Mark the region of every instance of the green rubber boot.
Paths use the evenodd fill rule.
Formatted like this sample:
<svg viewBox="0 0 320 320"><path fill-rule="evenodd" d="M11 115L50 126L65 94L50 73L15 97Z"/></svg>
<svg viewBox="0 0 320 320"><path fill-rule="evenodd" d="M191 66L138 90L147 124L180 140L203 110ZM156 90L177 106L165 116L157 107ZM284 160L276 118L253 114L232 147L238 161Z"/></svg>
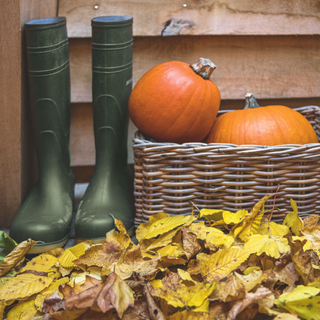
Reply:
<svg viewBox="0 0 320 320"><path fill-rule="evenodd" d="M74 180L70 165L69 141L70 121L70 80L68 42L65 17L54 17L29 21L25 25L27 41L27 54L30 89L30 102L39 173L39 180L32 189L18 211L10 230L10 236L18 242L31 238L38 241L30 253L41 253L64 245L68 239L72 219Z"/></svg>
<svg viewBox="0 0 320 320"><path fill-rule="evenodd" d="M133 231L135 212L133 194L133 178L130 174L127 162L128 101L132 88L132 17L120 16L107 16L92 19L92 62L93 80L92 84L93 96L93 109L96 156L95 172L79 205L76 220L75 232L78 241L85 240L100 241L105 239L106 233L115 227L111 214L116 218L122 221L129 232Z"/></svg>

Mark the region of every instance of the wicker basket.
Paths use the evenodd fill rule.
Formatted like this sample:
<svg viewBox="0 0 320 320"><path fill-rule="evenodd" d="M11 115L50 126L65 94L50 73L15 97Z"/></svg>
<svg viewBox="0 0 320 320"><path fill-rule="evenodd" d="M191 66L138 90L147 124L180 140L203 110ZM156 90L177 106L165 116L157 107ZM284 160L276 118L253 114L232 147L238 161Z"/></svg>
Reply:
<svg viewBox="0 0 320 320"><path fill-rule="evenodd" d="M161 143L146 139L142 133L137 131L133 140L135 185L136 226L147 221L152 214L159 212L165 212L171 215L189 214L195 206L200 209L204 208L219 209L234 211L241 209L251 210L254 204L266 194L274 194L279 186L275 201L274 221L282 220L287 213L291 211L290 198L296 201L301 217L320 213L320 143L316 143L304 145L283 145L273 146L247 145L192 143L177 144L173 143ZM316 106L308 106L295 109L308 119L320 138L320 108ZM266 210L272 210L274 198L270 198L266 204ZM221 114L229 111L220 111Z"/></svg>

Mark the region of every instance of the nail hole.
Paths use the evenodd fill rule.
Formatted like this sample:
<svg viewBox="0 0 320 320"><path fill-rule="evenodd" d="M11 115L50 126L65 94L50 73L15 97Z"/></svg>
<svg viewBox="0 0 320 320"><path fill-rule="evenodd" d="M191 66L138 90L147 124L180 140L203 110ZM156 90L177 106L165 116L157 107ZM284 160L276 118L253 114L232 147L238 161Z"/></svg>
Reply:
<svg viewBox="0 0 320 320"><path fill-rule="evenodd" d="M94 8L96 10L100 7L97 5L95 5Z"/></svg>
<svg viewBox="0 0 320 320"><path fill-rule="evenodd" d="M186 7L187 7L187 4L185 3L181 6Z"/></svg>

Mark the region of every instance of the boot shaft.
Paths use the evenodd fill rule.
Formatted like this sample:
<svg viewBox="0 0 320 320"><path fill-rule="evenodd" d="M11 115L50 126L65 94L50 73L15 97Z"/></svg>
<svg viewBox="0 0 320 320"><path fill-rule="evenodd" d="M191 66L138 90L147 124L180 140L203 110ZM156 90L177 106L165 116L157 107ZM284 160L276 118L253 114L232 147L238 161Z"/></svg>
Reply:
<svg viewBox="0 0 320 320"><path fill-rule="evenodd" d="M127 148L128 116L128 102L132 87L132 46L133 42L132 31L132 25L133 21L132 17L122 16L107 16L92 19L92 83L94 127L96 150L96 168L125 168L127 165Z"/></svg>
<svg viewBox="0 0 320 320"><path fill-rule="evenodd" d="M53 177L59 171L70 174L70 159L69 146L70 124L70 71L69 62L68 41L65 17L54 17L29 21L25 24L27 48L27 56L30 94L30 102L33 126L38 161L40 182L47 177Z"/></svg>

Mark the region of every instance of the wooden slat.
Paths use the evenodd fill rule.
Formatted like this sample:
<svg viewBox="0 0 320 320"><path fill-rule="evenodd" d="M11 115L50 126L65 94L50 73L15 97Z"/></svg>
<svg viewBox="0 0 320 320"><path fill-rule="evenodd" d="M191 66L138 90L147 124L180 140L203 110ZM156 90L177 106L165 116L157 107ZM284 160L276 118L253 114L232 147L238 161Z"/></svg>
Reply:
<svg viewBox="0 0 320 320"><path fill-rule="evenodd" d="M0 130L1 139L0 144L0 227L3 228L9 227L16 213L21 201L24 197L34 181L36 176L34 172L35 164L34 154L32 151L32 145L30 119L31 119L28 107L28 95L26 70L26 61L24 35L24 23L30 20L48 16L55 16L57 13L57 0L36 0L28 1L12 0L12 1L1 1L0 20L1 39L0 56L0 103L1 107Z"/></svg>
<svg viewBox="0 0 320 320"><path fill-rule="evenodd" d="M73 169L77 183L89 182L93 172L95 163L95 152L93 131L92 108L92 104L86 103L88 104L72 104L72 120L70 146L72 163ZM320 106L320 98L308 98L304 99L259 99L258 103L262 106L271 105L285 105L292 108L296 108L308 105L315 105ZM222 110L227 110L240 109L244 108L244 100L222 100L220 108ZM133 158L132 139L137 129L131 121L129 122L128 143L128 163L133 165Z"/></svg>
<svg viewBox="0 0 320 320"><path fill-rule="evenodd" d="M224 0L217 1L205 0L190 0L186 1L174 0L112 0L59 0L59 15L66 16L68 20L68 32L71 37L91 37L91 19L98 16L113 15L126 15L133 16L134 20L133 31L136 36L160 35L163 33L167 35L180 34L205 35L283 35L320 34L320 14L318 1L291 0L291 1L276 0L266 1L260 0L254 1Z"/></svg>
<svg viewBox="0 0 320 320"><path fill-rule="evenodd" d="M71 161L71 166L80 166L95 165L95 147L94 143L93 122L92 104L72 104L71 121L70 143Z"/></svg>
<svg viewBox="0 0 320 320"><path fill-rule="evenodd" d="M320 97L320 91L320 36L283 36L279 37L271 36L262 37L248 36L201 36L195 37L181 36L179 37L135 37L133 49L133 85L139 80L142 75L155 65L166 61L177 60L191 63L201 56L212 60L218 66L211 78L219 87L223 99L243 99L247 92L251 92L258 98L281 98ZM91 39L70 39L71 79L72 83L71 92L73 102L92 102L91 87Z"/></svg>
<svg viewBox="0 0 320 320"><path fill-rule="evenodd" d="M12 220L12 216L17 209L20 199L21 182L20 178L21 174L21 148L20 144L21 126L21 97L20 88L21 78L21 57L20 53L21 45L20 35L19 31L20 27L20 16L19 1L15 1L9 2L5 1L1 3L0 28L1 32L0 61L0 103L2 111L0 122L0 134L2 138L0 144L0 153L1 157L0 164L0 225L3 227L9 226ZM12 27L8 28L9 24Z"/></svg>

